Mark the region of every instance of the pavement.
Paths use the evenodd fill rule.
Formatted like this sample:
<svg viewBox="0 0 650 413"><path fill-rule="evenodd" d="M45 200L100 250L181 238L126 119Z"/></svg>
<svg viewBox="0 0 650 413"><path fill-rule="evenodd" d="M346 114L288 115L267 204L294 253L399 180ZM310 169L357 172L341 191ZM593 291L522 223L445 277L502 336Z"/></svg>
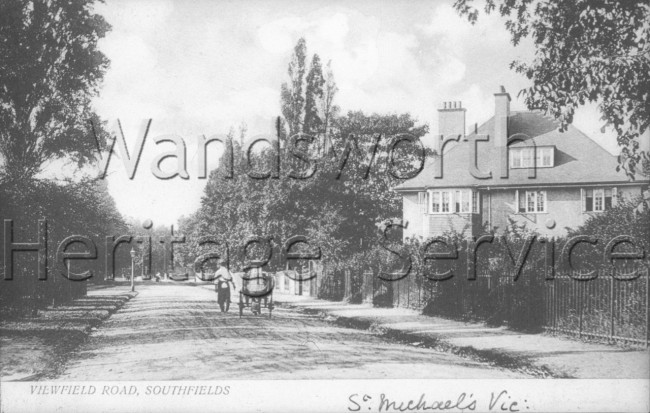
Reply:
<svg viewBox="0 0 650 413"><path fill-rule="evenodd" d="M380 335L400 339L418 346L429 347L519 371L527 372L539 377L596 379L603 378L632 379L645 379L649 378L650 353L647 348L623 348L618 346L592 343L545 334L528 334L512 331L504 327L491 327L481 323L470 323L423 315L414 310L401 308L378 308L368 304L354 304L326 301L311 297L280 294L275 293L275 299L281 306L298 309L306 313L317 314L339 325L372 331Z"/></svg>
<svg viewBox="0 0 650 413"><path fill-rule="evenodd" d="M35 316L0 321L0 381L10 381L40 380L56 375L63 365L69 354L83 342L92 331L98 327L137 293L132 293L128 286L118 285L108 288L104 286L93 286L86 297L76 299L64 305L50 306L39 310Z"/></svg>
<svg viewBox="0 0 650 413"><path fill-rule="evenodd" d="M213 286L163 282L136 284L137 295L90 333L86 341L74 351L62 370L54 379L68 381L101 380L202 380L225 379L352 379L475 378L479 379L530 378L527 374L483 363L446 352L417 347L378 336L372 332L341 327L320 318L292 308L275 308L270 319L266 309L259 315L253 315L248 307L240 319L236 301L232 305L229 313L220 313Z"/></svg>

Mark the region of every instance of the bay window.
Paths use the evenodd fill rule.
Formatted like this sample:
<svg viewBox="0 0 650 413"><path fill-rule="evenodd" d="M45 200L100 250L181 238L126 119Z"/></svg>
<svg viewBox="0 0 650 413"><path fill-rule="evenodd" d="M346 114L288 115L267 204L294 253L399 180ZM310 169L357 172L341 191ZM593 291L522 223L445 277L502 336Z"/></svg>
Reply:
<svg viewBox="0 0 650 413"><path fill-rule="evenodd" d="M468 191L466 192L461 192L462 196L461 210L457 211L458 212L471 212L470 207L470 199L472 195L472 191Z"/></svg>
<svg viewBox="0 0 650 413"><path fill-rule="evenodd" d="M448 190L435 190L429 191L430 207L430 214L465 213L479 213L479 194L475 191L463 189L450 189Z"/></svg>
<svg viewBox="0 0 650 413"><path fill-rule="evenodd" d="M431 213L440 213L441 211L441 194L439 191L435 191L431 193L432 205Z"/></svg>
<svg viewBox="0 0 650 413"><path fill-rule="evenodd" d="M451 192L449 191L443 191L441 192L442 196L442 212L445 213L449 213L451 210Z"/></svg>

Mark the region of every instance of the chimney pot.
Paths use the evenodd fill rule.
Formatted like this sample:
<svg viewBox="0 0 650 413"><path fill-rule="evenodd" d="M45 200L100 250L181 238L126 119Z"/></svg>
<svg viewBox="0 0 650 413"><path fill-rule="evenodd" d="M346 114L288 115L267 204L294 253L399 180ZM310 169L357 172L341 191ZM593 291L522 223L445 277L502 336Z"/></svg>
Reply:
<svg viewBox="0 0 650 413"><path fill-rule="evenodd" d="M494 144L498 147L503 147L507 145L508 135L508 121L510 109L510 96L506 91L504 86L500 86L500 92L494 94L495 98L494 134Z"/></svg>
<svg viewBox="0 0 650 413"><path fill-rule="evenodd" d="M440 138L436 147L438 153L441 153L441 144L443 139L449 136L461 136L464 141L466 139L465 130L465 121L466 109L462 108L462 101L447 101L443 103L443 108L438 110L439 121L438 134ZM447 145L447 149L451 148L453 144Z"/></svg>

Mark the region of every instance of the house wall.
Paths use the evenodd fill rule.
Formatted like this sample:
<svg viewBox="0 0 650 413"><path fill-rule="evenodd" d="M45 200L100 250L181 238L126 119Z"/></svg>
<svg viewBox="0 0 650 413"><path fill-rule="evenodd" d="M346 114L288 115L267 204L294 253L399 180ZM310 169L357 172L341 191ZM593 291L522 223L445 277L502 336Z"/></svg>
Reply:
<svg viewBox="0 0 650 413"><path fill-rule="evenodd" d="M408 221L408 226L403 232L403 239L410 238L414 236L424 239L431 237L440 235L446 231L454 229L459 231L467 226L466 235L472 235L475 228L480 228L481 222L481 218L479 214L471 214L467 213L457 214L423 214L418 203L418 196L417 192L403 194L403 219Z"/></svg>
<svg viewBox="0 0 650 413"><path fill-rule="evenodd" d="M320 277L318 275L318 271L322 276L322 269L318 268L316 276L308 280L300 280L299 274L294 271L277 271L275 274L275 291L282 293L294 295L317 296Z"/></svg>
<svg viewBox="0 0 650 413"><path fill-rule="evenodd" d="M485 191L482 196L483 202L483 221L488 222L491 228L497 226L497 231L503 231L509 224L509 217L519 224L525 223L529 229L534 229L539 233L546 236L565 236L568 228L575 228L583 224L590 215L597 214L599 212L582 212L581 195L580 188L575 188L546 188L547 194L547 213L525 214L515 213L517 205L516 204L515 189ZM642 186L633 186L631 187L618 187L618 193L620 197L629 199L634 196L641 194ZM553 228L548 227L552 220L555 224Z"/></svg>
<svg viewBox="0 0 650 413"><path fill-rule="evenodd" d="M429 225L425 233L425 238L442 235L446 231L454 230L459 231L464 230L464 234L468 236L472 235L473 225L473 218L479 214L461 213L454 213L452 214L431 214L427 216Z"/></svg>
<svg viewBox="0 0 650 413"><path fill-rule="evenodd" d="M408 226L403 232L403 238L417 236L423 239L439 235L453 228L458 231L467 227L466 235L480 235L483 231L483 224L487 223L490 228L497 227L497 232L504 231L509 224L509 217L519 224L525 223L529 229L533 229L542 235L557 237L567 235L567 228L575 228L583 224L588 217L599 212L582 212L581 193L579 186L574 188L544 188L547 192L547 213L525 214L516 213L516 202L515 189L494 189L489 191L481 190L481 214L424 214L420 211L417 192L405 193L403 197L403 218L408 221ZM644 186L618 186L618 193L621 198L628 199L641 194ZM555 222L551 229L548 225L551 221Z"/></svg>
<svg viewBox="0 0 650 413"><path fill-rule="evenodd" d="M424 215L420 210L418 203L418 193L415 192L402 193L403 207L403 219L409 223L403 231L403 239L410 238L415 236L419 237L423 235L424 221Z"/></svg>

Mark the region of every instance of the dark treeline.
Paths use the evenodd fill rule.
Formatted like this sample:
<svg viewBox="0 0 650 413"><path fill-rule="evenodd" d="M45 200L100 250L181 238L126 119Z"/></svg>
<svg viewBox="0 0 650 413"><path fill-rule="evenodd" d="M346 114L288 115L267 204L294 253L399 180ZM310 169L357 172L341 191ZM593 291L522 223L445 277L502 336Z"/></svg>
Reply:
<svg viewBox="0 0 650 413"><path fill-rule="evenodd" d="M4 265L0 270L2 278L1 299L3 307L20 308L57 304L85 294L87 282L101 282L104 277L105 235L126 233L127 225L117 209L104 181L87 181L62 185L48 181L35 181L29 184L25 183L19 186L0 186L0 197L3 201L0 205L0 216L5 220L13 220L13 243L39 243L39 220L45 220L47 224L47 280L38 280L38 252L13 252L13 274L5 274ZM70 278L87 271L92 271L93 275L88 281L69 281L67 268L56 261L58 245L66 238L74 235L82 235L92 240L97 248L97 259L91 260L69 261ZM74 243L67 248L68 252L82 252L86 250L80 243ZM2 246L4 251L4 236Z"/></svg>
<svg viewBox="0 0 650 413"><path fill-rule="evenodd" d="M66 301L84 294L87 282L70 282L54 266L54 259L59 242L71 235L85 235L97 242L98 259L70 264L71 272L96 271L91 281L103 279L103 240L106 235L125 232L126 226L107 190L106 182L86 177L96 160L97 151L105 143L107 135L103 123L93 109L91 100L97 95L103 77L110 63L97 44L111 28L103 17L93 12L93 0L69 2L29 2L9 0L0 2L0 126L0 219L13 219L14 242L38 242L38 220L47 220L48 229L47 254L49 274L46 280L37 280L37 254L33 252L14 252L13 279L7 280L3 270L0 291L3 317L13 310L19 311ZM80 244L72 244L68 251L83 251ZM64 178L73 174L75 179Z"/></svg>

